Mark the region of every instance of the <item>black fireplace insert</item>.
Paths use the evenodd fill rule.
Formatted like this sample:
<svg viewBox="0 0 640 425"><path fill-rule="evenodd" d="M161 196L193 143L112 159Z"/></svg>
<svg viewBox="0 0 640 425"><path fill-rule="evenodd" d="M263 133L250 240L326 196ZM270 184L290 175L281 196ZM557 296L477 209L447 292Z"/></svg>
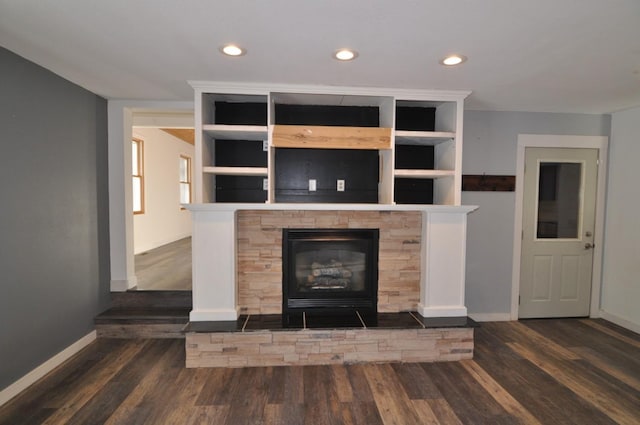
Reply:
<svg viewBox="0 0 640 425"><path fill-rule="evenodd" d="M377 313L378 271L378 251L379 229L283 229L283 314L289 314L298 312L328 314L337 314L358 311L366 314Z"/></svg>

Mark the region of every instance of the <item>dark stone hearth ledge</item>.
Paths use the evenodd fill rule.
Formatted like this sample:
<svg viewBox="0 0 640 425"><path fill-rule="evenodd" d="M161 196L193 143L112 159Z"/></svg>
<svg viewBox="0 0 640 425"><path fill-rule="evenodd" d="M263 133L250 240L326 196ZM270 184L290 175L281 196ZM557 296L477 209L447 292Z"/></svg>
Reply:
<svg viewBox="0 0 640 425"><path fill-rule="evenodd" d="M436 328L460 328L479 327L479 324L469 317L448 317L426 318L415 312L387 313L380 313L373 315L360 315L354 312L349 314L332 315L300 314L283 315L279 314L257 315L242 315L235 321L220 321L188 322L183 331L189 333L233 332L274 331L285 331L311 329L381 329L388 330Z"/></svg>

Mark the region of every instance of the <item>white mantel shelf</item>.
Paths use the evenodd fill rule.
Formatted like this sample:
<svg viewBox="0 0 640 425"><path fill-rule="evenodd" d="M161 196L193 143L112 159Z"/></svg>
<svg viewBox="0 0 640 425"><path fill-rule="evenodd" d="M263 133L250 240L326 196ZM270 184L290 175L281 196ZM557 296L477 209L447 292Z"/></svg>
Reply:
<svg viewBox="0 0 640 425"><path fill-rule="evenodd" d="M399 205L385 204L365 204L325 203L321 204L315 203L266 203L262 204L250 203L204 203L202 204L185 204L182 206L193 212L202 212L206 211L215 212L246 210L272 210L276 211L281 210L310 211L325 211L329 210L334 211L420 211L428 213L460 213L467 214L477 209L479 207L466 205L461 206L439 205L421 205L403 204Z"/></svg>
<svg viewBox="0 0 640 425"><path fill-rule="evenodd" d="M304 211L422 211L420 301L416 310L424 317L450 317L467 316L467 310L464 303L465 275L466 235L467 214L475 210L477 206L361 204L306 204L276 203L272 204L213 203L184 205L193 215L192 255L193 309L190 314L190 321L230 321L238 319L236 258L237 240L236 212L241 210Z"/></svg>

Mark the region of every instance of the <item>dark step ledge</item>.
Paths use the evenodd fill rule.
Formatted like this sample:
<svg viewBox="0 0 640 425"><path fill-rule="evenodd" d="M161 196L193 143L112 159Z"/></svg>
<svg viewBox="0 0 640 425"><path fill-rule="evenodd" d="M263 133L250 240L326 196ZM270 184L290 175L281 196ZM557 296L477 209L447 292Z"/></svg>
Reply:
<svg viewBox="0 0 640 425"><path fill-rule="evenodd" d="M131 290L123 292L111 292L111 308L116 309L179 309L186 308L191 309L192 305L192 291L152 291Z"/></svg>
<svg viewBox="0 0 640 425"><path fill-rule="evenodd" d="M116 324L186 324L189 320L189 315L191 307L187 308L112 308L98 315L94 320L95 325Z"/></svg>

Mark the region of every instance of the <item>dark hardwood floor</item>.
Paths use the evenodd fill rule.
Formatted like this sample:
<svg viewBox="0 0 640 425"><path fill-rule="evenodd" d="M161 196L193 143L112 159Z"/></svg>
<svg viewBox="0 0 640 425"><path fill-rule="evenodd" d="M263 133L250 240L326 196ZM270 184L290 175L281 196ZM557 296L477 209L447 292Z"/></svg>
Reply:
<svg viewBox="0 0 640 425"><path fill-rule="evenodd" d="M100 339L0 409L0 424L319 424L640 424L640 336L602 320L573 319L483 323L476 331L475 360L449 363L383 364L357 364L341 366L276 367L233 369L184 369L184 340L128 340Z"/></svg>

